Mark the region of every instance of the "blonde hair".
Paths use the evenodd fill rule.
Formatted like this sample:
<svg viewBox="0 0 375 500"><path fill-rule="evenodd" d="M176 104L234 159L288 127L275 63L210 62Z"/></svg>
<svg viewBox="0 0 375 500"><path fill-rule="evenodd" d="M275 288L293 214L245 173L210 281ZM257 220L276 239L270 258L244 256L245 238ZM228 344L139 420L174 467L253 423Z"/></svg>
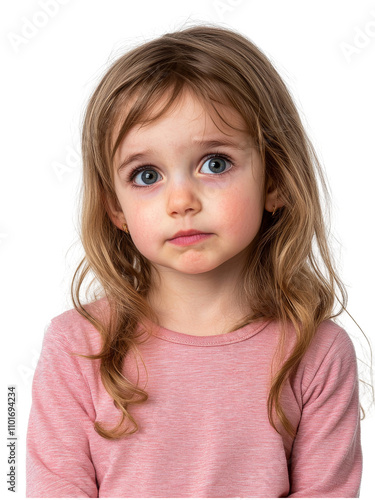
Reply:
<svg viewBox="0 0 375 500"><path fill-rule="evenodd" d="M268 399L268 418L275 430L274 410L288 433L294 438L296 431L287 418L280 403L280 395L285 382L294 375L321 322L336 317L347 308L347 292L336 271L330 254L326 225L327 215L322 212L317 181L318 173L327 200L328 192L318 159L304 129L295 105L284 83L267 57L249 40L237 32L212 25L192 27L164 35L132 49L112 64L91 96L86 109L82 133L83 175L81 221L81 239L85 254L74 274L71 291L74 308L100 331L103 343L99 354L82 356L92 359L101 359L100 368L102 382L122 415L119 425L107 431L101 422L95 422L95 430L104 438L115 439L137 432L138 424L128 410L128 405L145 403L149 397L146 391L129 381L122 372L124 359L130 349L136 349L144 333L150 334L148 319L158 326L157 312L151 309L146 299L151 287L151 263L140 254L129 235L117 228L109 217L108 200L118 207L114 186L114 155L123 138L135 124L148 123L163 115L180 96L184 89L189 89L206 106L214 110L223 121L214 103L226 103L241 115L258 148L265 171L265 180L277 188L278 198L283 204L274 217L265 210L259 232L249 247L247 262L242 271L239 287L252 312L238 324L233 326L232 331L261 318L279 320L281 327L279 355L285 340L288 322L293 324L296 337L293 351L272 377ZM84 280L91 272L94 276L89 285L100 284L98 296L107 297L110 312L106 320L90 313L80 301L79 293ZM150 118L150 112L165 96L169 96L165 106ZM333 314L336 286L341 296L339 313ZM121 428L125 418L133 423L133 428ZM319 256L314 254L314 242Z"/></svg>

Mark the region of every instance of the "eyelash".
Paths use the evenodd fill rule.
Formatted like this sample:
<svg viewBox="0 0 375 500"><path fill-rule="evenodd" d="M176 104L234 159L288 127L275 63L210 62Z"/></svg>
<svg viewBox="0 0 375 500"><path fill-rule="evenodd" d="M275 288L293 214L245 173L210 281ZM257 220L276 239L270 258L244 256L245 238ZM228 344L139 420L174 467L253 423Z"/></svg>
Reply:
<svg viewBox="0 0 375 500"><path fill-rule="evenodd" d="M131 188L144 188L148 187L147 185L143 186L144 185L139 185L132 183L137 174L146 170L155 169L150 165L142 165L137 167L136 167L131 171L127 177L126 181L131 184ZM223 172L215 174L216 176L223 175L230 172L236 166L232 159L228 155L220 153L221 152L212 153L207 155L203 158L205 163L208 159L219 157L225 160L231 164L231 168ZM154 184L151 184L150 187Z"/></svg>

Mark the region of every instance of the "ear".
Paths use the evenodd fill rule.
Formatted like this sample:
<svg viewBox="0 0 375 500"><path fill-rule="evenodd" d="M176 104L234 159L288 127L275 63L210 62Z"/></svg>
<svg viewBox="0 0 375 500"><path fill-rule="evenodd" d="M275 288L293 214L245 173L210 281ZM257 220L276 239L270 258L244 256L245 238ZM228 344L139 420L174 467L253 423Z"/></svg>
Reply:
<svg viewBox="0 0 375 500"><path fill-rule="evenodd" d="M123 213L117 198L113 199L110 195L106 194L103 197L103 202L108 215L112 221L119 229L123 230L123 226L126 221Z"/></svg>
<svg viewBox="0 0 375 500"><path fill-rule="evenodd" d="M264 207L267 211L272 213L276 208L276 210L279 208L283 206L282 200L279 198L278 194L278 190L274 185L272 181L273 180L269 180L267 184L267 187L265 197L265 202Z"/></svg>

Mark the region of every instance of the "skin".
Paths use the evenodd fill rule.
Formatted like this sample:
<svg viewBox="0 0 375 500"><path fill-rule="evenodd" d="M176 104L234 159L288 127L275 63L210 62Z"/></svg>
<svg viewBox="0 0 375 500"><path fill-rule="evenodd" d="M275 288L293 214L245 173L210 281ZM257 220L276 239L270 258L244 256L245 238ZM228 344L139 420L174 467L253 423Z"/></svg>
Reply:
<svg viewBox="0 0 375 500"><path fill-rule="evenodd" d="M115 156L115 187L118 203L116 207L109 201L111 219L121 230L125 221L135 246L159 270L160 278L154 273L152 290L147 299L157 312L162 326L172 330L192 335L214 335L228 332L232 324L251 312L248 304L242 304L238 291L238 279L246 254L246 250L260 228L264 209L271 211L278 207L276 190L268 189L264 197L264 172L258 152L251 137L244 132L239 132L221 122L218 129L206 110L190 92L184 91L182 98L162 117L147 125L133 127L123 140ZM177 231L194 229L213 234L210 238L190 246L176 246L169 241ZM232 125L245 129L245 123L238 113L225 105L216 105L220 113ZM196 142L209 139L230 140L240 145L241 149L225 146L207 149ZM127 155L143 152L148 148L154 150L143 159L128 165L118 173L118 168ZM141 165L147 165L147 172L138 173L131 183L126 179L131 170ZM229 156L232 161L223 161L218 153L213 160L205 157L216 152ZM221 175L208 167L212 164L220 167L219 171L226 171ZM132 189L132 183L142 187Z"/></svg>

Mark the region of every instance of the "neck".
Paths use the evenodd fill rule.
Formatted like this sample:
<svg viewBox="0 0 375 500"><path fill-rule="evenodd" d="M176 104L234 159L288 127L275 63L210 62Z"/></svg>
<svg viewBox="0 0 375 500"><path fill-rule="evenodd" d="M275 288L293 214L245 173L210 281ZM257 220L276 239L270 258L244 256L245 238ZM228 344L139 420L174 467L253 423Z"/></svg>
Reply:
<svg viewBox="0 0 375 500"><path fill-rule="evenodd" d="M245 324L250 321L246 319L251 313L249 305L244 303L243 298L239 292L239 277L224 268L219 271L215 268L215 273L210 272L197 274L184 274L169 269L164 271L159 269L160 276L154 276L153 284L155 283L147 297L148 302L158 315L160 325L171 330L194 335L213 335L225 333L240 328L241 323Z"/></svg>

